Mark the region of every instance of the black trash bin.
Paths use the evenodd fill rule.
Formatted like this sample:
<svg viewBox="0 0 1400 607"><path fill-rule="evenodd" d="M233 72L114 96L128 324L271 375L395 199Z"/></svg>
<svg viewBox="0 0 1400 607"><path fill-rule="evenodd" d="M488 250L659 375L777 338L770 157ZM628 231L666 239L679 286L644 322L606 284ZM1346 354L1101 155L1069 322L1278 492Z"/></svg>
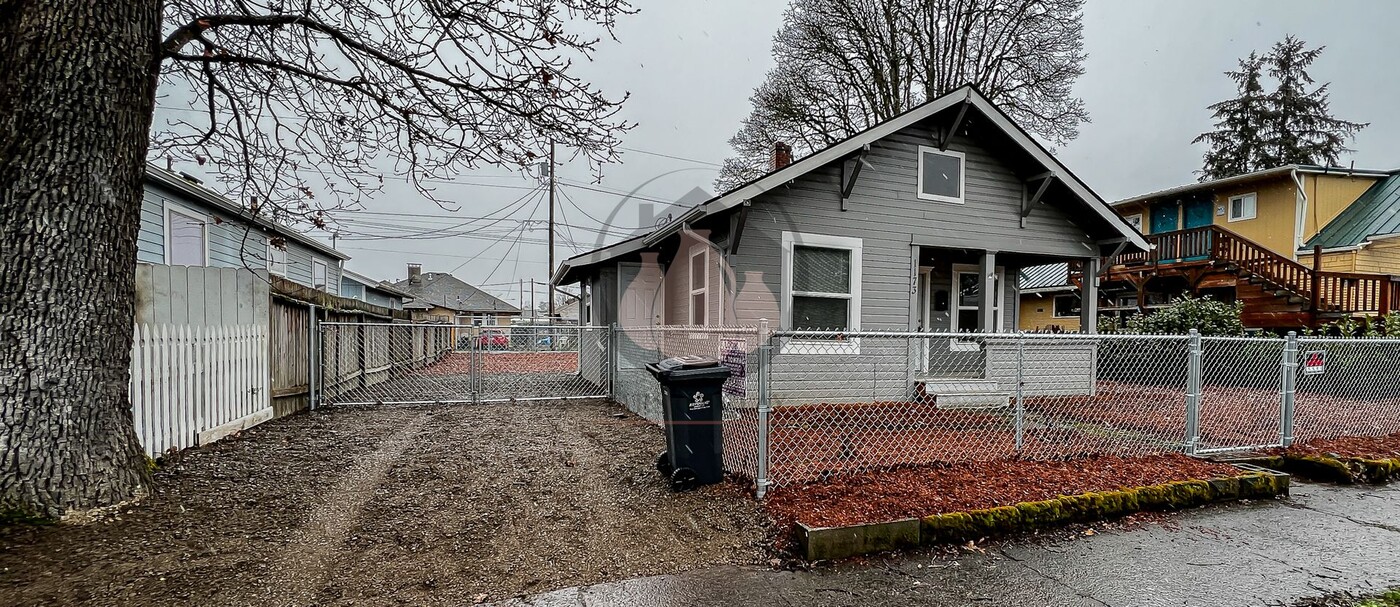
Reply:
<svg viewBox="0 0 1400 607"><path fill-rule="evenodd" d="M657 457L657 469L671 482L673 489L678 491L722 481L723 473L722 420L723 386L730 373L728 368L721 366L717 359L694 356L667 359L647 366L648 371L661 383L663 417L668 449Z"/></svg>

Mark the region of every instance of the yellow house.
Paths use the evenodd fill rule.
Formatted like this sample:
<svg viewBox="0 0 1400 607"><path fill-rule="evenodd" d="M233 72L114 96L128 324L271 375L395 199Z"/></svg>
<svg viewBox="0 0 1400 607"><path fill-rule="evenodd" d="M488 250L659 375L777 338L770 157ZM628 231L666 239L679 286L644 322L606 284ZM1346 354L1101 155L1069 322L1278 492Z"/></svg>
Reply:
<svg viewBox="0 0 1400 607"><path fill-rule="evenodd" d="M1242 319L1247 327L1281 329L1313 326L1348 316L1382 314L1400 306L1400 174L1384 171L1290 165L1218 180L1180 186L1111 203L1117 212L1149 237L1152 251L1113 256L1104 264L1101 312L1125 316L1165 305L1171 296L1185 292L1244 303Z"/></svg>
<svg viewBox="0 0 1400 607"><path fill-rule="evenodd" d="M1212 225L1219 226L1285 257L1298 261L1301 250L1310 263L1309 240L1355 202L1372 186L1390 177L1388 172L1290 165L1219 180L1184 185L1112 203L1113 207L1145 234L1157 234Z"/></svg>

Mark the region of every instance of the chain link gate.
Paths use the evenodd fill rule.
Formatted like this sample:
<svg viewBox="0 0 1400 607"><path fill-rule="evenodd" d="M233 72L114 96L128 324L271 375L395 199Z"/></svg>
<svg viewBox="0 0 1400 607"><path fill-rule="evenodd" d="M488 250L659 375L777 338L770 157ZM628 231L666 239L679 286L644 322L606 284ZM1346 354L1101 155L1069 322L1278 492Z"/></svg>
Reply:
<svg viewBox="0 0 1400 607"><path fill-rule="evenodd" d="M320 323L320 367L317 404L323 406L409 405L530 401L610 398L612 331L608 327L561 325L490 326L431 324L326 323Z"/></svg>

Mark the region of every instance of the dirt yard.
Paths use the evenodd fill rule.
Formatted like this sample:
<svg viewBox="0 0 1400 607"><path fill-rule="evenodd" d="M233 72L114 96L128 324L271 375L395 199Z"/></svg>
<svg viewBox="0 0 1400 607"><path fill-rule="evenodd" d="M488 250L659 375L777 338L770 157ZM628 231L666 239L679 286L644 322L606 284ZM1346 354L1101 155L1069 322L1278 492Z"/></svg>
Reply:
<svg viewBox="0 0 1400 607"><path fill-rule="evenodd" d="M0 595L5 605L387 605L459 605L605 580L674 572L714 564L755 562L766 558L764 518L752 498L733 485L714 486L685 494L671 494L651 465L664 442L659 429L611 404L580 403L351 410L302 415L270 423L237 437L191 453L158 474L159 494L107 521L85 525L0 528Z"/></svg>

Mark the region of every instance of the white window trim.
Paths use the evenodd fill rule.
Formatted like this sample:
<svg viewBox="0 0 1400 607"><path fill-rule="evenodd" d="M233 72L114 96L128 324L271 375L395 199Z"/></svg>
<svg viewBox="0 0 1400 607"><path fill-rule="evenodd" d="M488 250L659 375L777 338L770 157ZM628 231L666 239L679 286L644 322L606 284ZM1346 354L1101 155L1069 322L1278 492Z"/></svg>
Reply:
<svg viewBox="0 0 1400 607"><path fill-rule="evenodd" d="M695 315L694 304L694 296L702 294L706 297L703 311L703 322L698 326L709 326L709 317L710 299L708 291L710 266L709 261L709 247L705 244L698 244L691 247L687 258L688 262L687 268L688 276L689 296L687 302L687 324L694 324ZM698 289L696 285L696 278L694 274L694 261L697 256L702 256L703 278Z"/></svg>
<svg viewBox="0 0 1400 607"><path fill-rule="evenodd" d="M1251 220L1257 218L1257 193L1252 192L1231 196L1227 200L1227 216L1229 222ZM1234 213L1234 201L1249 198L1253 203L1247 215L1243 215L1236 217Z"/></svg>
<svg viewBox="0 0 1400 607"><path fill-rule="evenodd" d="M960 304L959 274L978 274L980 279L981 266L970 264L952 264L952 275L949 302L950 315L949 322L950 332L955 333L961 332L958 326L959 312L966 308ZM994 271L998 288L994 301L994 319L995 327L990 331L984 331L984 333L999 333L1005 325L1004 313L1006 284L1004 266L996 266ZM951 351L980 351L981 345L977 342L968 341L952 338L949 345ZM989 289L983 289L983 297L988 296Z"/></svg>
<svg viewBox="0 0 1400 607"><path fill-rule="evenodd" d="M822 296L827 294L794 291L792 287L793 254L795 245L819 248L843 249L850 252L850 274L851 292L848 298L848 329L853 332L859 331L862 311L862 259L863 239L857 238L783 231L782 236L781 296L780 303L781 327L789 331L793 328L792 313L792 298L794 294ZM839 342L820 340L789 340L783 343L780 352L784 354L796 352L807 354L860 354L860 339L852 338Z"/></svg>
<svg viewBox="0 0 1400 607"><path fill-rule="evenodd" d="M1059 315L1056 311L1055 303L1059 298L1068 297L1072 298L1077 296L1071 292L1067 294L1057 294L1052 297L1051 305L1052 311L1052 318L1063 319L1068 319L1079 318L1081 314Z"/></svg>
<svg viewBox="0 0 1400 607"><path fill-rule="evenodd" d="M1137 228L1139 232L1143 232L1143 224L1144 214L1140 213L1128 215L1123 216L1124 220L1130 225L1132 225Z"/></svg>
<svg viewBox="0 0 1400 607"><path fill-rule="evenodd" d="M210 220L208 214L168 200L164 200L162 213L163 219L164 241L163 259L166 265L170 265L170 254L172 247L172 234L170 218L172 212L176 212L189 217L197 219L202 222L203 240L204 247L201 267L209 267L209 245L210 235L209 228Z"/></svg>
<svg viewBox="0 0 1400 607"><path fill-rule="evenodd" d="M919 146L918 150L917 173L917 194L919 199L956 204L964 204L966 196L966 157L964 153L950 150L940 150L933 147ZM959 158L959 197L953 197L924 193L924 160L927 153Z"/></svg>
<svg viewBox="0 0 1400 607"><path fill-rule="evenodd" d="M280 276L285 278L287 276L288 260L288 253L287 249L276 247L269 238L267 244L267 269L270 274ZM276 258L280 254L281 258L280 261Z"/></svg>
<svg viewBox="0 0 1400 607"><path fill-rule="evenodd" d="M312 289L317 289L315 275L317 266L324 268L325 284L319 288L324 292L329 292L330 275L329 274L329 265L322 260L313 258L312 262L311 285Z"/></svg>

